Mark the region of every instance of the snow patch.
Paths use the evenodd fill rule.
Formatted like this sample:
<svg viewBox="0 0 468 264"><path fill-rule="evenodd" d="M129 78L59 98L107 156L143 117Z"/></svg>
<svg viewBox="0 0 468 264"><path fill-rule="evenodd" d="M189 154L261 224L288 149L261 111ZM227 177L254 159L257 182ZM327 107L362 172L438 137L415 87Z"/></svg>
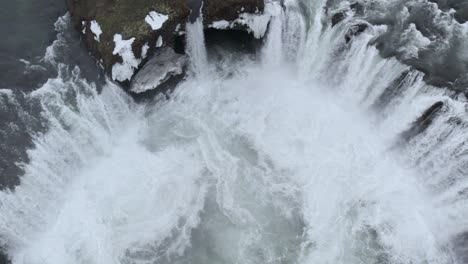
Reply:
<svg viewBox="0 0 468 264"><path fill-rule="evenodd" d="M245 13L241 14L239 19L239 23L244 23L254 35L257 38L262 38L265 34L267 30L270 21L272 17L280 14L282 9L280 5L276 2L269 2L265 4L265 9L263 14L253 14Z"/></svg>
<svg viewBox="0 0 468 264"><path fill-rule="evenodd" d="M230 27L231 27L231 23L225 20L221 20L219 21L214 21L211 25L210 23L209 27L217 29L226 29Z"/></svg>
<svg viewBox="0 0 468 264"><path fill-rule="evenodd" d="M113 53L115 55L120 55L123 62L113 65L112 72L112 76L113 80L123 81L130 80L133 75L135 70L141 62L141 60L137 59L133 53L132 49L132 45L135 39L136 38L132 38L128 40L123 40L121 34L115 34L114 37L115 47Z"/></svg>
<svg viewBox="0 0 468 264"><path fill-rule="evenodd" d="M95 40L99 42L100 40L100 35L102 34L102 30L100 26L97 22L98 21L94 20L90 22L92 23L91 24L90 29L95 36Z"/></svg>
<svg viewBox="0 0 468 264"><path fill-rule="evenodd" d="M145 21L150 25L153 30L157 30L161 28L163 24L167 21L169 17L165 15L157 13L158 12L152 11L145 17Z"/></svg>
<svg viewBox="0 0 468 264"><path fill-rule="evenodd" d="M254 34L254 37L258 39L263 37L265 34L267 30L268 24L270 21L272 16L271 15L267 13L260 15L244 13L239 16L241 17L234 22L238 23L238 24L247 26L249 32Z"/></svg>
<svg viewBox="0 0 468 264"><path fill-rule="evenodd" d="M141 56L143 59L147 57L147 53L149 49L149 47L148 43L144 43L146 44L142 47L142 51Z"/></svg>
<svg viewBox="0 0 468 264"><path fill-rule="evenodd" d="M239 18L231 22L224 20L216 21L209 25L210 28L221 29L227 29L234 28L237 26L242 26L246 27L248 32L253 34L255 38L259 39L263 37L267 31L268 25L273 16L277 16L281 11L281 7L278 3L274 2L270 2L265 5L265 10L263 14L261 14L258 12L254 14L248 13L243 13L239 14Z"/></svg>
<svg viewBox="0 0 468 264"><path fill-rule="evenodd" d="M86 34L86 22L84 21L82 21L82 34Z"/></svg>
<svg viewBox="0 0 468 264"><path fill-rule="evenodd" d="M175 33L176 33L180 36L181 36L185 34L185 31L182 30L182 28L181 24L179 24L176 26Z"/></svg>
<svg viewBox="0 0 468 264"><path fill-rule="evenodd" d="M163 41L162 36L159 36L156 43L156 47L158 48L163 46Z"/></svg>

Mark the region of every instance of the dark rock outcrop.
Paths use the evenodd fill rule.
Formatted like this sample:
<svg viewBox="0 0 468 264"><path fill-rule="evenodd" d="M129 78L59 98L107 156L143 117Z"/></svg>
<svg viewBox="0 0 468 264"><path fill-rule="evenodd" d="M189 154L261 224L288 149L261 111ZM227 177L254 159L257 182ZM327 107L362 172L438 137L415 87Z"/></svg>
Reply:
<svg viewBox="0 0 468 264"><path fill-rule="evenodd" d="M163 85L171 80L178 79L182 79L185 71L186 60L186 56L175 53L170 47L165 47L159 50L158 50L154 57L149 60L134 77L130 86L131 91L136 94L142 94L162 85Z"/></svg>
<svg viewBox="0 0 468 264"><path fill-rule="evenodd" d="M332 15L331 19L332 25L332 27L336 25L348 17L349 11L352 11L357 14L362 15L363 11L363 7L360 3L356 2L351 4L350 4L348 9L344 10L338 11Z"/></svg>
<svg viewBox="0 0 468 264"><path fill-rule="evenodd" d="M159 46L174 47L177 36L183 32L185 24L191 13L191 2L187 0L67 0L74 26L78 30L84 34L84 41L92 56L100 61L107 73L112 74L112 69L115 64L121 63L125 66L131 65L131 71L136 70L146 63L147 59L152 56ZM262 12L264 8L264 0L204 0L202 9L205 25L220 20L233 21L238 18L240 13L251 13ZM122 42L130 40L132 63L127 63L122 55L116 54L116 34L120 34ZM151 25L147 20L151 12L157 16L155 20L156 26ZM130 77L116 78L121 82L128 85L131 79L132 73Z"/></svg>
<svg viewBox="0 0 468 264"><path fill-rule="evenodd" d="M346 43L349 43L354 37L358 36L368 29L369 27L369 25L368 24L363 22L364 23L360 23L353 25L350 27L345 35L345 39Z"/></svg>
<svg viewBox="0 0 468 264"><path fill-rule="evenodd" d="M346 12L345 11L341 11L336 13L332 16L331 23L332 21L332 26L334 26L338 24L340 22L344 20L347 16Z"/></svg>
<svg viewBox="0 0 468 264"><path fill-rule="evenodd" d="M240 12L247 13L255 13L259 11L263 11L264 5L264 0L225 0L221 1L217 0L205 0L203 8L203 15L206 23L210 23L214 21L223 20L231 21L237 19Z"/></svg>
<svg viewBox="0 0 468 264"><path fill-rule="evenodd" d="M119 33L124 41L135 38L131 46L136 59L142 59L142 54L143 46L147 43L148 47L155 47L160 35L165 45L172 45L174 39L173 34L176 30L177 25L186 19L190 13L185 0L136 0L132 1L128 0L67 0L73 23L76 29L84 33L84 41L92 56L101 61L102 64L108 73L110 73L114 64L123 62L121 56L114 54L115 45L114 36ZM146 16L152 11L166 15L168 19L160 30L153 30L151 26L145 20ZM95 34L91 31L91 22L95 20L102 30L98 41ZM149 53L155 49L150 48Z"/></svg>
<svg viewBox="0 0 468 264"><path fill-rule="evenodd" d="M403 132L402 137L403 140L408 141L427 130L429 127L433 122L433 121L439 114L442 110L445 104L441 101L439 101L435 103L430 107L413 123L411 128L407 131Z"/></svg>
<svg viewBox="0 0 468 264"><path fill-rule="evenodd" d="M400 76L395 79L385 88L384 92L380 95L372 106L373 109L377 110L381 110L388 106L388 105L391 101L392 100L397 97L400 96L403 91L404 87L406 87L405 83L407 82L411 82L412 77L411 75L412 71L409 69L400 74Z"/></svg>

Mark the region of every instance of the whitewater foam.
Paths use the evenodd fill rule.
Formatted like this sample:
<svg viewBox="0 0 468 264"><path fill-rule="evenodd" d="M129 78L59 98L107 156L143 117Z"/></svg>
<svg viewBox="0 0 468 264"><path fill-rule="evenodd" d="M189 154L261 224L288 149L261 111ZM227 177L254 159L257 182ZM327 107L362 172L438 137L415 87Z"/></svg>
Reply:
<svg viewBox="0 0 468 264"><path fill-rule="evenodd" d="M108 81L101 94L96 92L96 86L83 80L78 70L51 80L31 95L41 100L50 128L45 134L35 136L35 148L29 151L30 163L24 164L25 172L20 186L13 192L0 192L0 245L6 248L14 263L211 263L453 263L452 239L467 229L463 191L467 185L463 177L466 130L464 124L465 102L457 101L450 92L425 85L421 74L392 59L382 59L376 48L369 44L386 29L375 26L347 43L343 37L350 26L344 22L333 28L321 23L323 2L310 3L308 14L311 19L307 25L295 2L289 1L273 17L260 63L248 56L222 61L208 60L201 19L187 26L187 52L191 62L191 74L177 88L170 98L158 98L145 105L137 105L115 85ZM444 113L435 118L430 128L414 138L404 148L394 148L395 141L425 110L438 100L444 101ZM389 95L385 102L376 105L383 93ZM394 81L408 71L408 75L395 85Z"/></svg>

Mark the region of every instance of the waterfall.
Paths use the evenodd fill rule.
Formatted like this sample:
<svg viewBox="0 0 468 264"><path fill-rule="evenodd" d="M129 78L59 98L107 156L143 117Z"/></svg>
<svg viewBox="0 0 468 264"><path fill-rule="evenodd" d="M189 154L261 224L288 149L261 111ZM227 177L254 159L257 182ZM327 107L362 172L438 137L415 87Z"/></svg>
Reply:
<svg viewBox="0 0 468 264"><path fill-rule="evenodd" d="M187 53L190 59L190 70L198 75L202 74L207 71L208 66L209 68L208 62L205 43L203 23L203 18L199 17L192 23L186 23Z"/></svg>
<svg viewBox="0 0 468 264"><path fill-rule="evenodd" d="M283 55L284 51L283 46L283 27L285 16L284 18L284 13L279 3L274 2L266 7L271 14L271 18L269 26L269 30L268 34L266 38L265 44L262 50L262 57L264 65L269 66L276 66L280 65L283 61Z"/></svg>
<svg viewBox="0 0 468 264"><path fill-rule="evenodd" d="M387 26L367 24L362 32L351 31L360 21L349 16L333 27L325 10L328 1L287 0L281 3L266 1L271 20L259 56L237 53L221 58L213 57L205 44L202 17L186 25L187 49L190 73L176 88L169 98L161 97L141 103L136 102L108 79L102 85L86 80L78 67L69 67L58 59L67 51L68 40L59 35L60 42L49 48L47 57L60 74L26 97L39 101L47 130L32 135L34 147L27 151L29 161L21 164L25 172L17 189L0 192L0 245L16 264L32 264L221 263L325 263L453 264L464 258L463 243L468 226L467 179L467 98L451 91L426 84L422 73L394 58L383 58L374 44L377 38L388 31ZM0 90L0 110L17 101L13 92ZM69 16L59 21L68 24Z"/></svg>
<svg viewBox="0 0 468 264"><path fill-rule="evenodd" d="M283 26L283 50L285 57L288 61L298 62L300 55L301 57L300 51L304 51L304 48L306 36L306 23L304 17L298 4L296 1L285 1L285 10Z"/></svg>

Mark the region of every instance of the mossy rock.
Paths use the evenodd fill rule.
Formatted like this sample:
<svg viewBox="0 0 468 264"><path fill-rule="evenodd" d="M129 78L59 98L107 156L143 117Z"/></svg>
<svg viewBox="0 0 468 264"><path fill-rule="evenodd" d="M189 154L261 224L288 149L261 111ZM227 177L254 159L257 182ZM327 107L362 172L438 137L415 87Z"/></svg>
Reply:
<svg viewBox="0 0 468 264"><path fill-rule="evenodd" d="M143 57L141 59L142 47L146 44L150 46L149 54L153 53L156 48L157 38L162 37L166 46L172 46L176 36L175 32L178 25L184 26L190 14L190 10L186 0L67 0L73 23L76 29L84 32L84 41L91 54L102 63L106 71L110 73L114 64L122 61L121 57L112 54L115 47L114 34L121 34L124 39L136 38L132 45L134 56L146 63ZM237 18L240 12L254 13L263 11L264 5L263 0L204 0L203 14L206 24L219 20L233 20ZM159 30L153 30L144 18L152 11L166 15L168 19ZM102 30L98 43L95 39L95 35L91 32L90 22L96 20Z"/></svg>

